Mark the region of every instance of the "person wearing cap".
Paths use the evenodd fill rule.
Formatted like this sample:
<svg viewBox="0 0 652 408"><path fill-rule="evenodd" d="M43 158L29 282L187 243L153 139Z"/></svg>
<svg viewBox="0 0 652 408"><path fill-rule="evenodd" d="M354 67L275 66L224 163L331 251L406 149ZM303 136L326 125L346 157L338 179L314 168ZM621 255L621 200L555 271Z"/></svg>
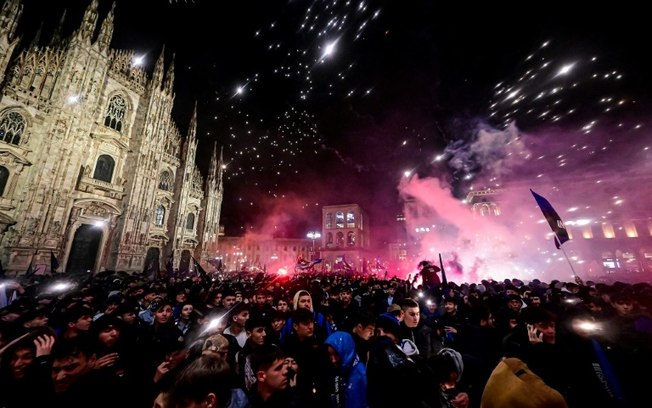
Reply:
<svg viewBox="0 0 652 408"><path fill-rule="evenodd" d="M230 320L229 324L223 333L235 337L240 348L244 348L247 338L247 334L245 328L246 321L250 318L250 308L248 304L243 303L239 303L229 311Z"/></svg>
<svg viewBox="0 0 652 408"><path fill-rule="evenodd" d="M247 335L247 339L243 348L236 355L235 373L246 390L250 390L255 382L255 377L251 368L250 357L254 350L264 344L267 336L266 329L267 331L268 322L259 316L255 316L248 319L245 324L245 330Z"/></svg>
<svg viewBox="0 0 652 408"><path fill-rule="evenodd" d="M428 365L432 373L431 377L434 383L434 387L428 388L435 391L430 393L429 397L430 406L435 407L441 406L442 407L467 408L470 402L469 394L462 390L465 388L459 386L464 370L464 364L462 356L459 352L449 348L443 348L435 355L428 359Z"/></svg>
<svg viewBox="0 0 652 408"><path fill-rule="evenodd" d="M421 390L419 386L419 380L422 376L415 362L403 350L399 345L401 340L401 326L397 319L389 313L384 313L377 318L375 323L376 329L376 336L373 341L370 349L367 367L368 406L372 408L388 408L420 406L422 399Z"/></svg>
<svg viewBox="0 0 652 408"><path fill-rule="evenodd" d="M300 368L297 378L297 387L300 391L303 397L315 403L326 396L323 380L325 380L323 373L327 363L319 342L315 335L315 326L313 314L307 309L303 308L299 308L292 313L291 319L293 326L293 332L285 340L282 346L287 355L294 358Z"/></svg>

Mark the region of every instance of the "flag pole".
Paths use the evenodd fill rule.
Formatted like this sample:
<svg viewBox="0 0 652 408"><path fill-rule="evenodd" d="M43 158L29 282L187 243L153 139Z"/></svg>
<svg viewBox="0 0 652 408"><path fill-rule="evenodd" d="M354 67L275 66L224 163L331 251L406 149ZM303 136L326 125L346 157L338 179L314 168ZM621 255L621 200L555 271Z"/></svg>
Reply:
<svg viewBox="0 0 652 408"><path fill-rule="evenodd" d="M580 278L579 277L576 272L572 263L561 243L557 237L557 236L554 232L554 239L558 241L559 243L559 248L562 252L570 267L573 275L574 280L576 281Z"/></svg>

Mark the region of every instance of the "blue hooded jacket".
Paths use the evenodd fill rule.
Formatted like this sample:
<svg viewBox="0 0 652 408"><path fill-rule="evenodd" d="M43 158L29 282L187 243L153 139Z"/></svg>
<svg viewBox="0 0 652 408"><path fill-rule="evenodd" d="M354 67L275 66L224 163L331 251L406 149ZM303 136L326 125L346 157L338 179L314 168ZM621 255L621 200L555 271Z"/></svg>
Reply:
<svg viewBox="0 0 652 408"><path fill-rule="evenodd" d="M346 332L339 331L332 334L326 339L325 344L332 347L336 352L340 358L340 371L342 375L344 383L342 385L344 388L344 408L364 408L368 407L366 398L367 384L366 367L359 359L355 351L355 343L352 335Z"/></svg>

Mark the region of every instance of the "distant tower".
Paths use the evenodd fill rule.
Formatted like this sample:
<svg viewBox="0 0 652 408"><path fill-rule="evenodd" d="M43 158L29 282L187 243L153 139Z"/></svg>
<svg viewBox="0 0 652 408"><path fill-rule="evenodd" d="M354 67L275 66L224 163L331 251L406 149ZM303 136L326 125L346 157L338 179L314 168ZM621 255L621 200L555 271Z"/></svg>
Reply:
<svg viewBox="0 0 652 408"><path fill-rule="evenodd" d="M328 264L333 264L344 259L349 264L360 271L364 269L365 256L366 250L369 246L369 232L367 216L361 207L357 204L346 204L340 205L323 206L322 210L322 247L321 254Z"/></svg>
<svg viewBox="0 0 652 408"><path fill-rule="evenodd" d="M501 216L501 211L498 198L502 192L502 190L488 189L486 190L478 190L469 192L466 198L466 203L470 205L474 214L485 216Z"/></svg>
<svg viewBox="0 0 652 408"><path fill-rule="evenodd" d="M22 13L23 7L19 0L6 0L4 3L0 12L0 83L4 81L5 74L13 53L20 40L15 34L17 25L20 17Z"/></svg>

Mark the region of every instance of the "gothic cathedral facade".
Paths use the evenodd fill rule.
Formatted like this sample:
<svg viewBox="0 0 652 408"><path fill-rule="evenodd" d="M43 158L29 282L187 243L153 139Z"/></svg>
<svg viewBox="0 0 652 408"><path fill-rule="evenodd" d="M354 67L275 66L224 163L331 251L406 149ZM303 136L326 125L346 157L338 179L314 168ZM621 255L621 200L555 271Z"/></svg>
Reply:
<svg viewBox="0 0 652 408"><path fill-rule="evenodd" d="M157 271L172 260L175 268L187 269L191 258L204 260L217 251L220 211L223 194L223 161L215 146L205 181L195 163L197 144L197 106L184 138L171 116L174 100L174 60L165 68L165 51L161 52L151 77L135 63L134 51L110 49L115 9L109 11L95 35L98 18L98 0L93 0L86 10L80 26L71 36L63 38L59 27L47 46L38 45L38 40L16 54L19 41L16 29L22 10L21 0L5 0L0 15L0 258L5 271L21 273L31 268L50 269L51 253L59 260L59 272L84 272L90 270Z"/></svg>

